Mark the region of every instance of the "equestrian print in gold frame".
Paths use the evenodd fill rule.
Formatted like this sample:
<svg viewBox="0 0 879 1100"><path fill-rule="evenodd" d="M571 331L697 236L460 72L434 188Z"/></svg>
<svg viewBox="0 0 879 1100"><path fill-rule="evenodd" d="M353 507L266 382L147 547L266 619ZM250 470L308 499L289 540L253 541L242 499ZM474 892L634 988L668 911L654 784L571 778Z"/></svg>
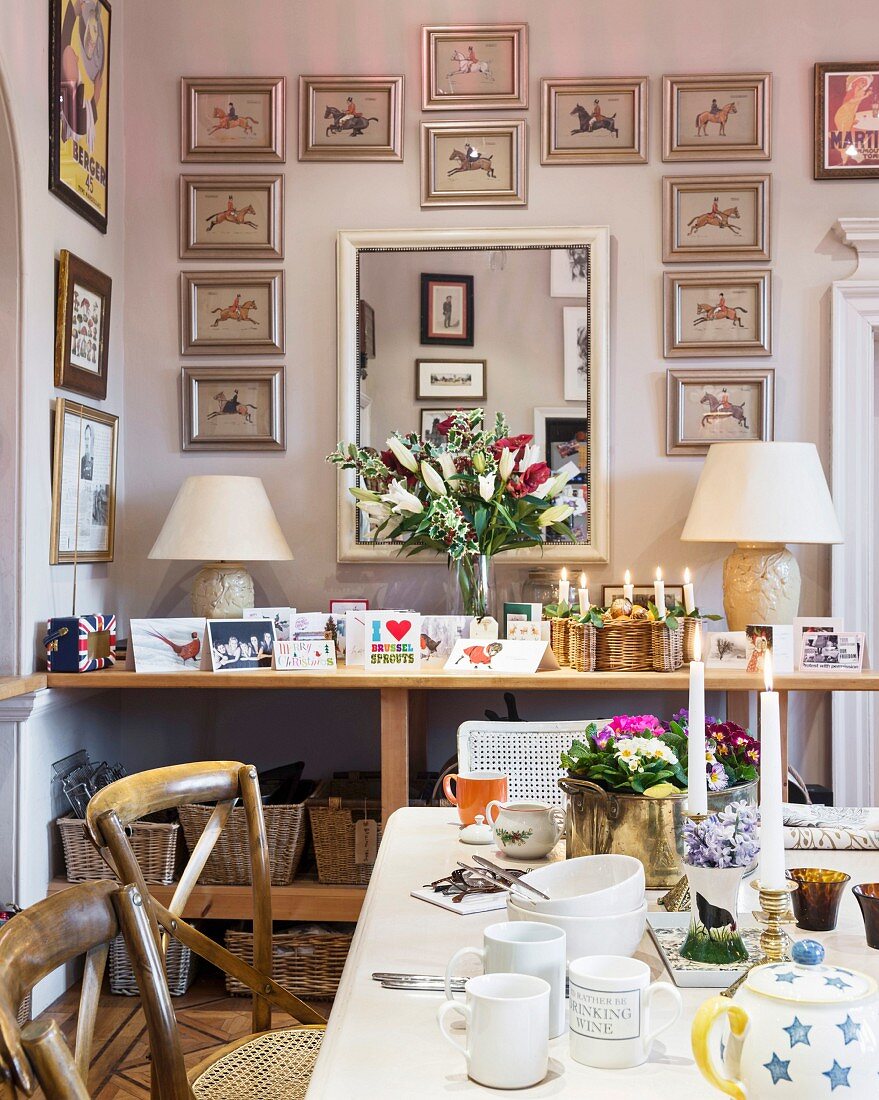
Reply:
<svg viewBox="0 0 879 1100"><path fill-rule="evenodd" d="M757 262L770 260L770 195L771 175L683 176L663 177L663 263L700 262Z"/></svg>
<svg viewBox="0 0 879 1100"><path fill-rule="evenodd" d="M771 73L748 74L712 74L663 77L663 161L679 161L771 160Z"/></svg>
<svg viewBox="0 0 879 1100"><path fill-rule="evenodd" d="M421 206L527 206L526 185L527 160L526 153L526 124L525 120L495 121L477 120L470 125L459 121L425 122L421 123Z"/></svg>
<svg viewBox="0 0 879 1100"><path fill-rule="evenodd" d="M186 366L182 368L181 417L183 450L227 451L244 450L282 451L286 449L285 434L285 371L282 365L245 364L233 366Z"/></svg>
<svg viewBox="0 0 879 1100"><path fill-rule="evenodd" d="M282 354L284 350L284 272L280 270L214 271L182 271L180 279L181 321L181 350L183 355L214 355L237 356Z"/></svg>
<svg viewBox="0 0 879 1100"><path fill-rule="evenodd" d="M543 79L541 83L541 164L607 164L648 163L648 79L644 77L609 78Z"/></svg>
<svg viewBox="0 0 879 1100"><path fill-rule="evenodd" d="M179 251L181 259L211 259L282 260L284 255L284 234L283 175L184 175L180 177L180 228Z"/></svg>
<svg viewBox="0 0 879 1100"><path fill-rule="evenodd" d="M666 358L685 357L744 357L771 355L771 274L769 270L743 272L715 270L702 272L664 273L664 354Z"/></svg>
<svg viewBox="0 0 879 1100"><path fill-rule="evenodd" d="M285 77L186 77L181 79L181 160L185 162L284 162L286 158L285 147L285 116L286 82Z"/></svg>
<svg viewBox="0 0 879 1100"><path fill-rule="evenodd" d="M402 76L375 77L319 76L299 76L299 161L403 161L403 126L404 80Z"/></svg>
<svg viewBox="0 0 879 1100"><path fill-rule="evenodd" d="M774 437L774 370L770 368L743 368L737 366L723 369L668 369L667 374L667 435L666 454L671 455L705 455L711 445L718 443L748 441L772 441Z"/></svg>
<svg viewBox="0 0 879 1100"><path fill-rule="evenodd" d="M528 106L528 25L524 23L480 24L422 27L422 111L442 111L524 109Z"/></svg>

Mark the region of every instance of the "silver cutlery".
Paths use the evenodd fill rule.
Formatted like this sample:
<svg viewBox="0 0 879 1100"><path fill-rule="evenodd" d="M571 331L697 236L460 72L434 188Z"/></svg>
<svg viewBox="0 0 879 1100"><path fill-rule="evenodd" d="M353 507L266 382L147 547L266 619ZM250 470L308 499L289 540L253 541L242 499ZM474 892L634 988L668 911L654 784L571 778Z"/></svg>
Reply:
<svg viewBox="0 0 879 1100"><path fill-rule="evenodd" d="M381 988L412 991L419 992L445 992L445 986L443 981L416 983L401 981L388 981L381 982ZM453 981L450 988L453 993L462 993L466 990L464 983L460 983Z"/></svg>
<svg viewBox="0 0 879 1100"><path fill-rule="evenodd" d="M480 856L475 855L471 858L479 866L492 872L494 876L507 885L519 887L537 897L543 900L551 900L549 896L505 869Z"/></svg>

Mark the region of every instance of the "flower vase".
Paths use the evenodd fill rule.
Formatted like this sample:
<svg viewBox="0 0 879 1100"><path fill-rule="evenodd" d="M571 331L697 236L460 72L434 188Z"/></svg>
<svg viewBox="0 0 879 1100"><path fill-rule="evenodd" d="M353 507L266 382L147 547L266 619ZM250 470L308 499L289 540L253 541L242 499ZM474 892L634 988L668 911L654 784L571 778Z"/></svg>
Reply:
<svg viewBox="0 0 879 1100"><path fill-rule="evenodd" d="M686 939L680 950L680 955L692 961L713 964L724 964L747 961L749 955L737 927L737 904L739 891L745 867L700 867L686 865L691 901L691 922Z"/></svg>
<svg viewBox="0 0 879 1100"><path fill-rule="evenodd" d="M466 555L453 563L455 567L462 614L481 618L492 614L493 584L492 558L488 555Z"/></svg>

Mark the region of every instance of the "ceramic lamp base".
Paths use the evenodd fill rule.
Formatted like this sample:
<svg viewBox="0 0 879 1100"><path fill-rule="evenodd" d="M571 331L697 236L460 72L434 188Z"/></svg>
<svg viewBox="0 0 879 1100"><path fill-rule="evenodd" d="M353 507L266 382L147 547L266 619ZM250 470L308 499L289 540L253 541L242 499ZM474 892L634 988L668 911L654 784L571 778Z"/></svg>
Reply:
<svg viewBox="0 0 879 1100"><path fill-rule="evenodd" d="M240 562L216 562L205 564L195 578L191 595L193 615L212 619L233 618L243 618L243 610L254 606L254 587L252 577Z"/></svg>
<svg viewBox="0 0 879 1100"><path fill-rule="evenodd" d="M749 624L791 624L798 613L801 582L798 564L789 550L781 544L739 544L724 562L723 579L723 597L728 626L731 631L744 631Z"/></svg>

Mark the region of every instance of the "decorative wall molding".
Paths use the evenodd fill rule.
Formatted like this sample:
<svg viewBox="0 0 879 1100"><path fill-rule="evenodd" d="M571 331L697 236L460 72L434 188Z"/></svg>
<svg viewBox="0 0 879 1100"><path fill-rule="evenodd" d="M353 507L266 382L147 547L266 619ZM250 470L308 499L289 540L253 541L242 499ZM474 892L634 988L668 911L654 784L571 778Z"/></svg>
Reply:
<svg viewBox="0 0 879 1100"><path fill-rule="evenodd" d="M858 262L857 270L848 278L879 281L879 217L843 217L837 221L836 228L843 242L855 250Z"/></svg>

